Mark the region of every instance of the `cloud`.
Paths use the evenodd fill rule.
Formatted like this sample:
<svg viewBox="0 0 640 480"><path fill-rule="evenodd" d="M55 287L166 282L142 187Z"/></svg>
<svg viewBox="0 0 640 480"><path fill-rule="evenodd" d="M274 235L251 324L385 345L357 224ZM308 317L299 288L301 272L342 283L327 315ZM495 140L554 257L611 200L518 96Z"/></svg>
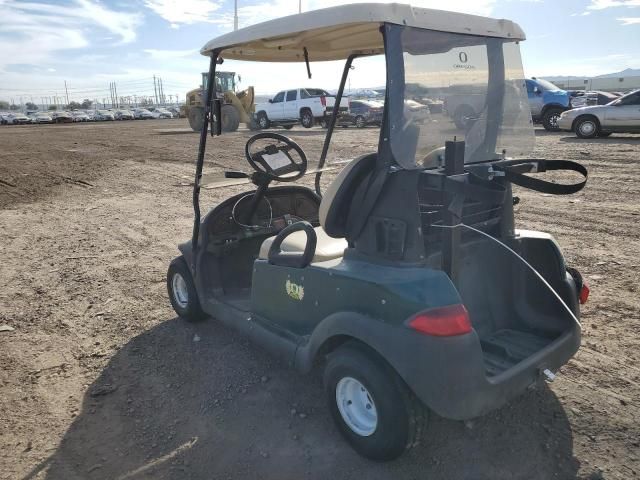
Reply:
<svg viewBox="0 0 640 480"><path fill-rule="evenodd" d="M152 59L157 60L165 60L180 59L192 57L195 55L199 55L199 49L181 50L171 50L149 49L145 49L144 52L149 55Z"/></svg>
<svg viewBox="0 0 640 480"><path fill-rule="evenodd" d="M170 23L172 28L178 28L180 24L209 23L218 23L215 18L210 16L221 8L221 2L210 0L144 0L145 6Z"/></svg>
<svg viewBox="0 0 640 480"><path fill-rule="evenodd" d="M623 23L621 24L627 26L629 25L633 25L640 24L640 17L624 17L616 19Z"/></svg>
<svg viewBox="0 0 640 480"><path fill-rule="evenodd" d="M115 11L89 0L73 0L64 5L35 2L21 2L14 0L1 0L0 5L0 17L3 21L0 25L0 52L11 52L11 55L0 55L0 67L13 63L18 59L23 63L35 64L50 60L53 52L88 47L91 43L86 33L97 28L117 37L120 44L135 41L137 28L142 21L142 16L136 13Z"/></svg>
<svg viewBox="0 0 640 480"><path fill-rule="evenodd" d="M620 7L636 7L640 6L640 0L591 0L591 4L587 8L587 10L601 10L609 8Z"/></svg>

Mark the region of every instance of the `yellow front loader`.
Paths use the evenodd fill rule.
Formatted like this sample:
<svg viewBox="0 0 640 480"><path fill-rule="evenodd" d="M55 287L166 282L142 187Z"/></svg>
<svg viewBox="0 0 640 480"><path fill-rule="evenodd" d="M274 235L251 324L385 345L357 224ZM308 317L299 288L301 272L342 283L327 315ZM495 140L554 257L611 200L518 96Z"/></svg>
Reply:
<svg viewBox="0 0 640 480"><path fill-rule="evenodd" d="M216 72L215 77L217 94L223 98L222 113L222 130L226 132L236 131L241 123L245 123L250 130L256 129L254 117L255 106L254 101L255 96L253 85L242 91L236 91L236 72ZM187 92L186 103L181 109L187 118L192 129L199 132L202 128L204 117L204 107L203 92L206 91L208 80L208 73L202 73L202 87Z"/></svg>

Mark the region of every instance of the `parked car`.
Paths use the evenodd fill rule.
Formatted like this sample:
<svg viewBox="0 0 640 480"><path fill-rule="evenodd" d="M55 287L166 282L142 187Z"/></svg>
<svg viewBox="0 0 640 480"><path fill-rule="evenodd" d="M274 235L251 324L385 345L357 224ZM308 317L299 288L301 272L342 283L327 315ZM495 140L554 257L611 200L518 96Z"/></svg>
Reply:
<svg viewBox="0 0 640 480"><path fill-rule="evenodd" d="M113 112L112 112L108 110L97 110L94 114L94 120L99 121L114 121L115 119Z"/></svg>
<svg viewBox="0 0 640 480"><path fill-rule="evenodd" d="M30 118L25 115L21 113L16 112L12 112L2 116L2 123L5 124L11 125L26 124L30 123Z"/></svg>
<svg viewBox="0 0 640 480"><path fill-rule="evenodd" d="M542 124L547 131L559 131L558 120L562 112L571 108L570 97L568 92L559 88L552 83L542 79L533 78L526 80L528 98L533 120Z"/></svg>
<svg viewBox="0 0 640 480"><path fill-rule="evenodd" d="M572 95L571 102L572 108L578 108L595 105L605 105L620 97L610 92L592 91L588 91L586 92L578 92Z"/></svg>
<svg viewBox="0 0 640 480"><path fill-rule="evenodd" d="M149 109L149 111L153 117L153 118L158 119L167 119L173 118L173 117L172 113L167 110L168 109L158 107L154 107Z"/></svg>
<svg viewBox="0 0 640 480"><path fill-rule="evenodd" d="M134 118L137 119L153 119L154 117L150 111L144 108L139 108L134 111Z"/></svg>
<svg viewBox="0 0 640 480"><path fill-rule="evenodd" d="M71 113L73 121L74 122L87 122L89 121L89 117L85 112L79 111L73 111Z"/></svg>
<svg viewBox="0 0 640 480"><path fill-rule="evenodd" d="M558 122L560 129L575 132L577 137L585 139L608 136L612 133L640 133L640 90L636 90L605 105L597 105L573 109L563 113Z"/></svg>
<svg viewBox="0 0 640 480"><path fill-rule="evenodd" d="M182 113L181 112L179 108L175 107L168 107L167 110L171 112L173 116L173 118L182 118L186 116Z"/></svg>
<svg viewBox="0 0 640 480"><path fill-rule="evenodd" d="M114 115L116 120L132 120L134 119L134 115L130 110L122 109L121 110L117 110Z"/></svg>
<svg viewBox="0 0 640 480"><path fill-rule="evenodd" d="M527 97L533 121L542 124L547 131L559 131L557 123L561 113L571 108L569 92L560 89L546 80L534 78L526 80ZM452 118L457 128L468 131L486 108L487 92L481 89L473 92L470 87L467 91L448 95L444 104L444 112Z"/></svg>
<svg viewBox="0 0 640 480"><path fill-rule="evenodd" d="M255 107L257 124L262 129L268 128L272 125L281 125L290 128L297 123L301 123L306 128L310 128L317 123L325 125L332 112L335 101L335 97L323 89L315 88L301 88L279 92L266 103L258 103ZM348 113L348 107L344 101L340 109L340 113Z"/></svg>
<svg viewBox="0 0 640 480"><path fill-rule="evenodd" d="M384 107L384 102L373 100L352 100L349 104L349 111L348 118L352 124L359 128L362 128L368 125L380 125L382 122L382 115Z"/></svg>
<svg viewBox="0 0 640 480"><path fill-rule="evenodd" d="M32 117L31 121L32 123L41 124L51 123L53 122L53 118L50 114L45 112L40 112L42 113L37 113Z"/></svg>
<svg viewBox="0 0 640 480"><path fill-rule="evenodd" d="M69 112L63 111L59 111L61 112L53 112L51 116L52 119L54 123L70 123L74 121L73 117Z"/></svg>

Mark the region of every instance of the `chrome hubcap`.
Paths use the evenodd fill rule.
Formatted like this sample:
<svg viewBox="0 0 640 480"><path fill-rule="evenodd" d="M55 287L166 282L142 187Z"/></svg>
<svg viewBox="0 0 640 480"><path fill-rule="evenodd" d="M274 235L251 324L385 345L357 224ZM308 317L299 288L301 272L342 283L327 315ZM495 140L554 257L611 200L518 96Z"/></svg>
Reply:
<svg viewBox="0 0 640 480"><path fill-rule="evenodd" d="M186 308L188 304L188 293L187 286L186 282L180 273L175 273L172 279L172 290L174 299L177 304L182 308Z"/></svg>
<svg viewBox="0 0 640 480"><path fill-rule="evenodd" d="M377 427L378 416L375 404L368 390L357 380L351 377L344 377L338 383L336 387L336 400L339 411L346 425L355 433L361 436L369 436L373 434Z"/></svg>
<svg viewBox="0 0 640 480"><path fill-rule="evenodd" d="M595 130L595 124L592 122L585 122L580 125L580 132L584 135L588 135L592 134Z"/></svg>

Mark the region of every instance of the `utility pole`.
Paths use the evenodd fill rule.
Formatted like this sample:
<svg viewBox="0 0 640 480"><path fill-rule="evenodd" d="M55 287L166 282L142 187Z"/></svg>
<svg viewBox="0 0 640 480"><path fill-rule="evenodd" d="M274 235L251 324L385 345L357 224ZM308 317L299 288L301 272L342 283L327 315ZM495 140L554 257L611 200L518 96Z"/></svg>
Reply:
<svg viewBox="0 0 640 480"><path fill-rule="evenodd" d="M66 102L68 106L69 104L69 98L67 84L66 79L64 82L65 88L66 98Z"/></svg>
<svg viewBox="0 0 640 480"><path fill-rule="evenodd" d="M164 93L163 86L162 78L159 78L160 86L160 93L161 91L160 98L161 102L163 106L166 104L166 101Z"/></svg>
<svg viewBox="0 0 640 480"><path fill-rule="evenodd" d="M301 6L302 0L299 0L299 13L302 13L302 8Z"/></svg>
<svg viewBox="0 0 640 480"><path fill-rule="evenodd" d="M113 83L115 101L116 105L116 108L119 108L120 102L118 98L117 90L117 86L115 80Z"/></svg>
<svg viewBox="0 0 640 480"><path fill-rule="evenodd" d="M238 29L238 4L237 0L234 0L234 31L237 31Z"/></svg>
<svg viewBox="0 0 640 480"><path fill-rule="evenodd" d="M154 82L154 93L156 105L158 102L158 96L157 87L156 78L154 74L153 78Z"/></svg>

